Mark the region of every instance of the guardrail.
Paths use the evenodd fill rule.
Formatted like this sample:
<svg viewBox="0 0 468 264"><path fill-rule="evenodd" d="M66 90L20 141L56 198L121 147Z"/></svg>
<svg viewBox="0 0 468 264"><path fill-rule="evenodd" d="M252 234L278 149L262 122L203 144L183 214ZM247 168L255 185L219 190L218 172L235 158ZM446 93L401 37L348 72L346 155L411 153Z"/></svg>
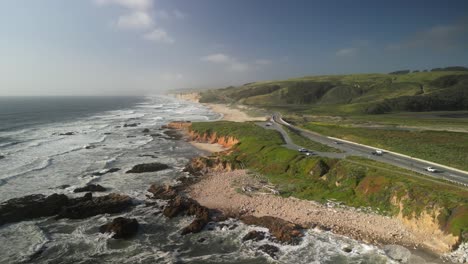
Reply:
<svg viewBox="0 0 468 264"><path fill-rule="evenodd" d="M345 142L347 143L356 145L373 149L379 149L385 152L390 153L397 156L413 159L413 160L429 164L433 166L435 166L454 171L468 175L468 171L466 171L451 167L437 163L421 159L406 155L391 151L380 148L378 148L371 146L354 142L338 138L326 136L330 139L332 140ZM280 117L282 116L277 116L278 119L283 123L291 127L295 127L294 126L285 121Z"/></svg>
<svg viewBox="0 0 468 264"><path fill-rule="evenodd" d="M390 153L394 155L406 158L410 158L410 159L429 164L435 166L455 171L466 174L468 175L468 172L458 169L447 166L437 163L421 159L406 155L395 152L380 148L378 148L371 146L354 142L338 138L326 136L328 138L332 140L344 142L350 144L356 145L373 149L378 149L383 151L387 153Z"/></svg>

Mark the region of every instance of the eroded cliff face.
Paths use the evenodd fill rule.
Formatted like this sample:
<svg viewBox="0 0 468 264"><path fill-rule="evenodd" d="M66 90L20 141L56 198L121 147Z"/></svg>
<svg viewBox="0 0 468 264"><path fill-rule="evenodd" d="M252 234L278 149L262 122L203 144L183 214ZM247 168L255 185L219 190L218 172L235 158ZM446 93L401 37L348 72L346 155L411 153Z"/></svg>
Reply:
<svg viewBox="0 0 468 264"><path fill-rule="evenodd" d="M232 163L225 160L222 160L222 158L218 156L210 157L197 157L192 159L188 166L190 167L190 171L197 173L206 174L206 173L215 172L229 172L234 170L238 168L233 164Z"/></svg>
<svg viewBox="0 0 468 264"><path fill-rule="evenodd" d="M212 133L207 133L199 134L191 129L192 122L176 121L175 122L171 122L162 127L164 128L181 130L185 132L188 136L190 140L202 143L219 144L228 149L240 142L235 137L229 136L218 136L216 132Z"/></svg>
<svg viewBox="0 0 468 264"><path fill-rule="evenodd" d="M408 215L403 213L405 210L405 200L411 198L406 195L399 198L396 196L392 196L391 202L393 205L399 208L399 213L395 217L399 220L415 234L424 238L424 246L434 251L441 253L446 253L451 251L457 247L461 243L461 238L450 233L443 229L443 223L440 223L440 216L442 212L442 209L435 206L431 208L427 208L420 213L413 212Z"/></svg>
<svg viewBox="0 0 468 264"><path fill-rule="evenodd" d="M194 131L190 130L189 129L188 134L191 140L199 142L206 143L214 144L216 143L221 145L225 148L230 148L238 143L240 142L235 138L231 136L219 136L215 133L209 134L205 133L203 134L199 134Z"/></svg>

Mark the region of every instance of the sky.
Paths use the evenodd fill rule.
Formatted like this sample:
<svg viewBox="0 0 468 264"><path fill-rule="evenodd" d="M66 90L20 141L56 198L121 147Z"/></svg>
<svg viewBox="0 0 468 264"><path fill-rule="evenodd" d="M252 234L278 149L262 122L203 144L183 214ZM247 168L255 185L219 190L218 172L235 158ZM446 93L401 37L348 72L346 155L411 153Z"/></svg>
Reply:
<svg viewBox="0 0 468 264"><path fill-rule="evenodd" d="M218 88L250 82L312 75L385 72L406 69L419 70L450 66L468 66L468 1L464 0L361 1L335 0L320 1L308 0L78 0L71 1L58 0L1 0L0 5L0 96L24 95L138 95L159 93L170 89L201 88Z"/></svg>

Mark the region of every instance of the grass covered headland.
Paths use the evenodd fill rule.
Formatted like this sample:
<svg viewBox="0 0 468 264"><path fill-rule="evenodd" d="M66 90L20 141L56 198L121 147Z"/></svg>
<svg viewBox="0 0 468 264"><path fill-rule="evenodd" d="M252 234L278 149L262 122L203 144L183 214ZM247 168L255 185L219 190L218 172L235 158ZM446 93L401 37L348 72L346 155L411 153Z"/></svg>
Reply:
<svg viewBox="0 0 468 264"><path fill-rule="evenodd" d="M306 114L347 115L367 114L371 115L395 112L451 111L468 110L468 69L450 67L445 70L437 70L429 72L396 72L388 74L361 74L341 75L309 76L284 80L248 83L241 86L232 86L221 89L203 91L199 102L237 103L280 110L284 112L290 112Z"/></svg>
<svg viewBox="0 0 468 264"><path fill-rule="evenodd" d="M456 236L468 231L468 193L465 189L443 182L434 180L413 172L386 164L362 158L353 157L342 160L317 157L308 157L296 151L282 147L283 139L277 131L267 130L253 123L239 123L223 121L217 122L207 122L193 123L190 129L200 135L215 135L221 137L227 136L234 137L239 141L228 153L220 154L219 158L237 168L247 168L262 174L272 183L276 185L283 196L291 196L303 199L314 200L322 202L331 199L338 201L350 206L361 207L370 207L383 214L390 215L396 215L400 214L407 218L416 218L423 213L433 215L437 220L441 229Z"/></svg>

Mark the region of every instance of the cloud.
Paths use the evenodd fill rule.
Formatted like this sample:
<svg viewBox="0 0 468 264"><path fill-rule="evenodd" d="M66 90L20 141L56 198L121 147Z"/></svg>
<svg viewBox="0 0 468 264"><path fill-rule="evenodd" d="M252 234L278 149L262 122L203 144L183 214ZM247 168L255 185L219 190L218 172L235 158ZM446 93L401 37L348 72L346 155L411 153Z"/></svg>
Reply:
<svg viewBox="0 0 468 264"><path fill-rule="evenodd" d="M186 14L181 11L177 9L170 11L168 11L163 9L156 12L156 17L162 19L168 20L173 19L182 20L186 18Z"/></svg>
<svg viewBox="0 0 468 264"><path fill-rule="evenodd" d="M116 24L118 28L127 29L145 29L150 28L153 24L153 20L151 16L144 12L138 11L125 15L120 16Z"/></svg>
<svg viewBox="0 0 468 264"><path fill-rule="evenodd" d="M236 62L232 62L229 66L228 70L229 69L233 71L239 72L243 72L249 70L250 66L246 63Z"/></svg>
<svg viewBox="0 0 468 264"><path fill-rule="evenodd" d="M151 31L147 33L143 36L144 39L155 42L170 43L174 43L174 39L168 35L168 34L164 29L160 28L156 28Z"/></svg>
<svg viewBox="0 0 468 264"><path fill-rule="evenodd" d="M257 59L255 62L255 64L265 66L265 65L269 65L273 63L272 62L271 60L263 59Z"/></svg>
<svg viewBox="0 0 468 264"><path fill-rule="evenodd" d="M129 9L133 10L146 11L152 9L152 0L95 0L96 4L101 6L106 5L116 5Z"/></svg>
<svg viewBox="0 0 468 264"><path fill-rule="evenodd" d="M115 24L118 28L132 30L148 30L142 36L143 39L150 41L164 43L174 43L175 41L166 31L160 27L156 26L154 21L156 17L163 17L181 19L183 19L187 16L182 12L178 10L174 10L170 12L163 10L156 12L153 5L153 0L93 0L99 6L105 6L112 5L119 6L127 10L128 13L119 16Z"/></svg>
<svg viewBox="0 0 468 264"><path fill-rule="evenodd" d="M232 60L233 59L226 55L221 53L216 53L218 54L212 54L201 58L202 61L204 61L216 63L228 63L232 61Z"/></svg>
<svg viewBox="0 0 468 264"><path fill-rule="evenodd" d="M179 81L183 79L183 75L180 73L164 73L160 75L160 78L165 81Z"/></svg>
<svg viewBox="0 0 468 264"><path fill-rule="evenodd" d="M231 71L240 72L244 72L250 69L252 67L247 63L241 62L239 61L235 58L225 54L221 53L217 53L209 55L208 55L201 58L202 61L204 61L216 64L220 64L225 66L227 70Z"/></svg>
<svg viewBox="0 0 468 264"><path fill-rule="evenodd" d="M175 18L180 19L184 19L186 18L186 14L182 12L181 11L176 9L176 10L173 11L173 13L175 17Z"/></svg>
<svg viewBox="0 0 468 264"><path fill-rule="evenodd" d="M340 57L347 57L356 55L358 51L358 49L353 47L349 47L351 48L345 48L338 50L335 54Z"/></svg>
<svg viewBox="0 0 468 264"><path fill-rule="evenodd" d="M458 23L449 25L438 25L415 33L410 37L398 43L393 43L386 46L384 50L391 51L398 51L408 49L429 49L439 51L443 51L461 47L463 47L464 43L463 38L467 36L468 30L468 24L465 20Z"/></svg>

